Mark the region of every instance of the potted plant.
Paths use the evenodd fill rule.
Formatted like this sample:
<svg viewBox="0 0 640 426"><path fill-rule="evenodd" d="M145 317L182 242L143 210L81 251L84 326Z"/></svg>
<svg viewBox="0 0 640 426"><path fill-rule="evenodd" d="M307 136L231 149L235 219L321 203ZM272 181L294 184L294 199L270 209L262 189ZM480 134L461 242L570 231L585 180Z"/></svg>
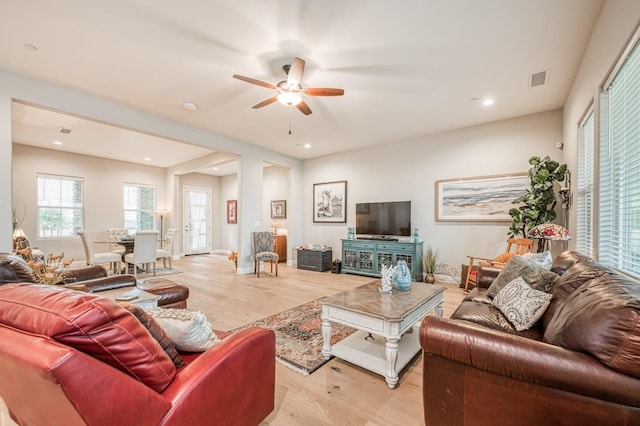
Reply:
<svg viewBox="0 0 640 426"><path fill-rule="evenodd" d="M438 249L434 249L431 245L427 245L423 257L423 264L425 276L425 282L431 284L435 283L435 279L434 274L438 264Z"/></svg>
<svg viewBox="0 0 640 426"><path fill-rule="evenodd" d="M520 234L526 239L529 231L535 226L553 221L556 217L554 209L556 202L556 197L554 187L554 182L564 180L567 172L567 165L552 160L547 155L543 158L533 156L528 161L532 166L529 170L530 188L526 190L525 194L513 201L513 204L519 204L520 206L509 211L512 221L509 232L510 237L514 237Z"/></svg>

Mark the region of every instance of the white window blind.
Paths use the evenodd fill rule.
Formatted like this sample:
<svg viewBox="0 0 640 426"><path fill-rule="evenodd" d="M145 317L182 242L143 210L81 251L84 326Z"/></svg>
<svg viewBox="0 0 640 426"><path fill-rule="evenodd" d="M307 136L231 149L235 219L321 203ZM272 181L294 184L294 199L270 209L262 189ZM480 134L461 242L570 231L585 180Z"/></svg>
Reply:
<svg viewBox="0 0 640 426"><path fill-rule="evenodd" d="M599 168L600 180L599 242L598 251L600 262L640 278L640 51L637 42L604 90L601 96L601 120Z"/></svg>
<svg viewBox="0 0 640 426"><path fill-rule="evenodd" d="M156 188L153 186L125 183L124 186L124 220L125 228L130 231L141 230L151 230L156 228Z"/></svg>
<svg viewBox="0 0 640 426"><path fill-rule="evenodd" d="M576 237L576 249L580 252L590 256L594 256L594 219L593 215L594 207L594 157L595 153L594 148L594 112L590 111L578 128L578 166L577 199L576 207L577 209L577 221L575 233Z"/></svg>
<svg viewBox="0 0 640 426"><path fill-rule="evenodd" d="M43 239L50 238L76 237L76 231L83 228L83 191L84 181L80 178L61 176L37 174L38 206L38 237Z"/></svg>

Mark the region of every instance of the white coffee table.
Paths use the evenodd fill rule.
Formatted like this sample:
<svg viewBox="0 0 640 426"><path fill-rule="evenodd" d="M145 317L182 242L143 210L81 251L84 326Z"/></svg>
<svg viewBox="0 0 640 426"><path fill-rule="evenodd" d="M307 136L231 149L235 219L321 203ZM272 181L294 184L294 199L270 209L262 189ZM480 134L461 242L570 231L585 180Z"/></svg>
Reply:
<svg viewBox="0 0 640 426"><path fill-rule="evenodd" d="M398 374L420 350L419 333L419 321L435 308L435 314L442 317L445 286L414 282L408 291L393 290L392 294L381 294L378 290L380 286L380 279L364 285L321 300L322 310L323 354L326 360L332 355L385 377L388 387L394 389L398 381ZM331 323L338 323L358 329L359 331L331 346Z"/></svg>

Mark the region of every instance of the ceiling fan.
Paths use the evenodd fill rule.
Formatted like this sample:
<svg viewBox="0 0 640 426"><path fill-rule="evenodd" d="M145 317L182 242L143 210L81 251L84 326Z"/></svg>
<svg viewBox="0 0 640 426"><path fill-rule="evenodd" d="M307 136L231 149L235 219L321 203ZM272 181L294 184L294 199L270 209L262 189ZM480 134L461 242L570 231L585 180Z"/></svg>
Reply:
<svg viewBox="0 0 640 426"><path fill-rule="evenodd" d="M331 88L303 88L300 83L303 75L305 65L305 61L296 57L291 64L284 65L283 69L287 75L287 80L280 82L276 85L236 74L233 75L234 78L266 88L275 90L277 94L253 106L254 109L258 109L278 101L283 104L289 106L294 106L304 114L307 115L313 113L308 105L302 98L304 95L309 96L341 96L345 93L343 89Z"/></svg>

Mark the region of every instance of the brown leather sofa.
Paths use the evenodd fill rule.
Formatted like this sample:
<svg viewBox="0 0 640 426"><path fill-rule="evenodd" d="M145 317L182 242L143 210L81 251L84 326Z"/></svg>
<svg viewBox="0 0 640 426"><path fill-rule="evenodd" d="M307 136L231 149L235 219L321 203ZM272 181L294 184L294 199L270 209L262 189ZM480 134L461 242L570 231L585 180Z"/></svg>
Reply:
<svg viewBox="0 0 640 426"><path fill-rule="evenodd" d="M568 251L554 259L552 270L559 275L549 292L554 296L543 316L531 329L518 332L486 296L487 288L500 271L492 268L479 268L477 287L468 294L450 319L429 316L422 321L420 339L423 350L423 398L425 425L640 425L640 283L616 272L579 253Z"/></svg>
<svg viewBox="0 0 640 426"><path fill-rule="evenodd" d="M84 267L69 269L65 275L64 284L72 288L92 293L124 287L136 287L159 296L158 306L164 308L177 308L186 309L189 292L188 287L160 278L137 281L133 275L124 274L108 276L106 269L98 264ZM0 253L0 286L7 283L36 282L31 268L22 257L10 254Z"/></svg>
<svg viewBox="0 0 640 426"><path fill-rule="evenodd" d="M180 353L185 365L177 367L143 323L123 307L108 299L58 286L22 283L11 283L0 287L0 396L5 402L14 421L21 425L90 425L94 426L129 425L257 425L273 410L275 389L275 335L270 329L250 328L232 334L217 332L220 341L202 353Z"/></svg>

